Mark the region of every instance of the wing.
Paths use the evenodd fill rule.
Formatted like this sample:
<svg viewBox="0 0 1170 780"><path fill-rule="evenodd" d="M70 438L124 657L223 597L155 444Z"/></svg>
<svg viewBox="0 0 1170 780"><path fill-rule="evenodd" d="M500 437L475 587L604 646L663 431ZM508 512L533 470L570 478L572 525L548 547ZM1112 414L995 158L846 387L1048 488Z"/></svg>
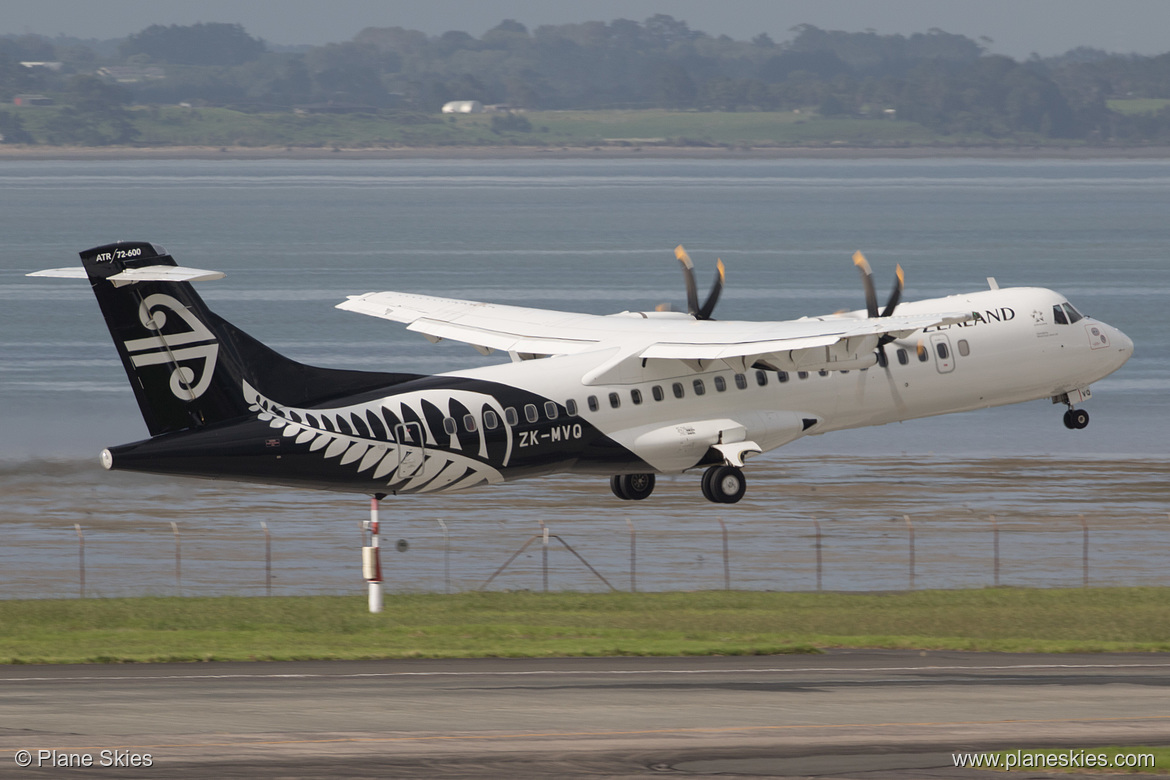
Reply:
<svg viewBox="0 0 1170 780"><path fill-rule="evenodd" d="M837 370L867 367L877 361L874 352L882 336L905 338L923 328L972 320L970 312L870 318L858 313L777 322L703 321L678 313L624 313L604 316L502 305L393 292L380 292L351 297L338 308L407 324L407 329L422 333L433 342L448 339L469 343L486 355L493 350L506 351L515 359L608 350L616 352L584 379L588 384L617 380L616 366L629 359L683 361L698 371L709 361L727 361L743 369L759 363L779 370Z"/></svg>

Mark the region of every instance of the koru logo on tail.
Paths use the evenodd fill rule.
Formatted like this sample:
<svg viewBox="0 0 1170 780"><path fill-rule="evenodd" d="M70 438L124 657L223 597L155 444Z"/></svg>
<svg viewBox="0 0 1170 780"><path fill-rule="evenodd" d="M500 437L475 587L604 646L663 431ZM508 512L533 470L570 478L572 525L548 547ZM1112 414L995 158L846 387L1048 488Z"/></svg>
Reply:
<svg viewBox="0 0 1170 780"><path fill-rule="evenodd" d="M124 344L134 367L169 364L174 366L169 382L171 391L179 400L192 401L202 396L210 385L218 354L218 343L211 331L180 302L171 296L163 294L153 294L144 299L138 311L138 319L153 335L144 338L127 340ZM187 326L187 330L175 330L174 326L167 328L168 312L173 313Z"/></svg>

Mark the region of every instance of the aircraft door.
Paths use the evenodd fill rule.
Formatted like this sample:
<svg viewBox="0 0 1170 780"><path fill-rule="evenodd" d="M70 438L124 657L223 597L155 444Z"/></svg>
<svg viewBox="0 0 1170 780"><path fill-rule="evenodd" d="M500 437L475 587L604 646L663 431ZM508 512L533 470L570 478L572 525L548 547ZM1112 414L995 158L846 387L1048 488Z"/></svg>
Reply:
<svg viewBox="0 0 1170 780"><path fill-rule="evenodd" d="M419 422L398 423L394 429L395 439L398 445L397 449L399 463L396 476L400 478L408 478L417 474L422 467L425 459L425 439L422 427Z"/></svg>
<svg viewBox="0 0 1170 780"><path fill-rule="evenodd" d="M936 367L939 373L949 373L953 371L955 366L954 354L948 337L942 333L931 334L931 346L934 353Z"/></svg>

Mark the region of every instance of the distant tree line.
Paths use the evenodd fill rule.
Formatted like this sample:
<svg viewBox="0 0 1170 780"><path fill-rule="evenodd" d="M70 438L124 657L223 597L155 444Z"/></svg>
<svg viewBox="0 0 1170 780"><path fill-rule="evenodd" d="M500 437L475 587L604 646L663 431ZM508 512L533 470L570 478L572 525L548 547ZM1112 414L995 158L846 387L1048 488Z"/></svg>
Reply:
<svg viewBox="0 0 1170 780"><path fill-rule="evenodd" d="M765 33L745 42L707 34L667 15L655 15L640 23L623 19L536 27L507 19L478 38L457 30L435 36L399 27L367 28L346 42L276 51L235 24L153 25L116 43L28 35L0 37L0 101L10 104L14 95L41 91L67 106L66 115L53 129L55 142L122 143L134 138L126 105L192 103L263 111L329 103L378 109L399 108L432 113L449 100L472 100L524 109L658 108L731 111L811 110L824 116L897 117L945 134L976 133L1003 139L1025 134L1097 142L1170 141L1170 110L1125 115L1108 109L1111 97L1170 99L1170 54L1148 57L1080 48L1057 57L1017 60L987 53L988 42L933 29L908 36L822 30L807 24L795 28L791 41L776 43ZM0 111L0 133L8 140L26 138L16 116ZM61 70L23 68L21 61L63 62ZM119 77L101 76L103 68L130 68Z"/></svg>

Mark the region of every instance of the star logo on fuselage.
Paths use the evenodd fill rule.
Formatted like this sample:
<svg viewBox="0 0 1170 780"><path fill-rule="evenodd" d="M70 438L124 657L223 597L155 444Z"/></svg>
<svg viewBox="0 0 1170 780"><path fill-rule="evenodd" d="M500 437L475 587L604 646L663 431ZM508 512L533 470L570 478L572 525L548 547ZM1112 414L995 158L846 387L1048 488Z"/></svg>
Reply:
<svg viewBox="0 0 1170 780"><path fill-rule="evenodd" d="M1034 324L1046 324L1044 318L1044 312L1041 310L1034 310L1032 314Z"/></svg>

